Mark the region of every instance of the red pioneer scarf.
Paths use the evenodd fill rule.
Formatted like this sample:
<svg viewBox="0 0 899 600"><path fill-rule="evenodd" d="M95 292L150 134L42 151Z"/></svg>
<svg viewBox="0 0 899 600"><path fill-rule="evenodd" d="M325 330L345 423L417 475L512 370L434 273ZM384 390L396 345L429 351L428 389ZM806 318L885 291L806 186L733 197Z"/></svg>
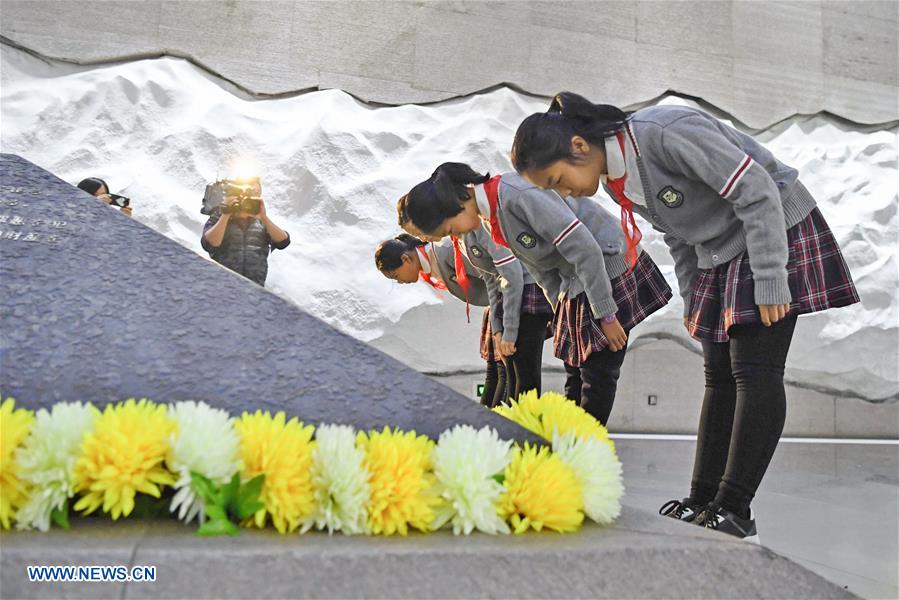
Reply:
<svg viewBox="0 0 899 600"><path fill-rule="evenodd" d="M627 242L626 260L631 272L636 265L638 256L638 245L642 238L642 234L636 224L633 212L633 203L624 193L627 174L617 179L607 178L607 182L621 208L621 226ZM620 130L616 135L623 155L624 155L624 135Z"/></svg>
<svg viewBox="0 0 899 600"><path fill-rule="evenodd" d="M464 260L459 241L455 236L451 236L454 252L454 260L455 264L457 281L464 291L466 298L466 318L470 324L470 306L468 298L469 290L469 280L465 269Z"/></svg>
<svg viewBox="0 0 899 600"><path fill-rule="evenodd" d="M509 248L509 245L502 232L498 217L498 204L499 200L498 193L498 187L502 176L497 175L491 178L483 184L487 196L490 209L490 213L489 220L491 232L491 237L498 246Z"/></svg>
<svg viewBox="0 0 899 600"><path fill-rule="evenodd" d="M447 290L446 284L440 279L431 277L430 273L426 273L423 269L419 273L419 280L423 281L430 285L437 290ZM427 255L427 253L423 246L419 246L415 248L419 252L421 261L430 263L431 262Z"/></svg>

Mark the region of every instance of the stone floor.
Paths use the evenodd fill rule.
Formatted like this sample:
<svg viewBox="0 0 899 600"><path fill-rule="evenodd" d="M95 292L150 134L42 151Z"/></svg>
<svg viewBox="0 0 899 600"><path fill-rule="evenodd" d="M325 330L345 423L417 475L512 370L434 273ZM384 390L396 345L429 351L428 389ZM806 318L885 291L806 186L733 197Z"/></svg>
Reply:
<svg viewBox="0 0 899 600"><path fill-rule="evenodd" d="M836 440L809 441L809 440L782 441L753 505L762 544L810 569L853 593L866 598L899 598L899 552L899 440L840 443ZM691 440L658 439L666 436L618 436L616 441L624 467L629 504L652 511L670 498L680 498L688 494L695 442Z"/></svg>

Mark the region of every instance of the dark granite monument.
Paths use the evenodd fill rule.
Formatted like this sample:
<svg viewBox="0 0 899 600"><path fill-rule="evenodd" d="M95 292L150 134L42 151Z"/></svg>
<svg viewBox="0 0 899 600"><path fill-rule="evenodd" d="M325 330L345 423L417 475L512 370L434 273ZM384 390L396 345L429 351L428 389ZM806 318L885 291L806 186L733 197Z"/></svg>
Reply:
<svg viewBox="0 0 899 600"><path fill-rule="evenodd" d="M281 410L308 423L342 423L365 429L395 426L435 437L454 424L491 425L505 438L537 440L525 430L371 347L341 333L282 298L196 254L16 155L0 154L0 393L29 408L46 407L60 401L90 401L99 406L131 397L160 401L201 400L239 415L243 410Z"/></svg>

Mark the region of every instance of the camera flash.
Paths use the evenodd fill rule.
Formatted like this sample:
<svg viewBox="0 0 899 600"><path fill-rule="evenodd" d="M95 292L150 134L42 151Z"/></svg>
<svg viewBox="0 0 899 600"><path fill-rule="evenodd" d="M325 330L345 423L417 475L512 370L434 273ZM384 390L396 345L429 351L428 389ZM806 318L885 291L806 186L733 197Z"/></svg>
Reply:
<svg viewBox="0 0 899 600"><path fill-rule="evenodd" d="M259 172L258 165L252 160L248 158L238 158L232 165L231 172L233 173L233 177L238 180L250 180L256 178Z"/></svg>

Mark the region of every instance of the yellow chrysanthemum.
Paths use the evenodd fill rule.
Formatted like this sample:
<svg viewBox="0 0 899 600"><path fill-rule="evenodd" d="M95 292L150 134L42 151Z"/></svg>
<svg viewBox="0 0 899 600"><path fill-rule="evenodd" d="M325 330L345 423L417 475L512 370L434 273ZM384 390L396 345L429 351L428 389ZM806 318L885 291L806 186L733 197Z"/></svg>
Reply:
<svg viewBox="0 0 899 600"><path fill-rule="evenodd" d="M74 470L75 492L85 494L73 507L88 514L101 507L115 520L132 512L136 493L143 493L159 498L162 486L174 484L175 478L164 466L163 462L168 448L168 438L175 428L175 424L168 416L166 407L145 399L136 402L133 398L121 403L108 405L97 420L93 431L87 434L81 444L79 457Z"/></svg>
<svg viewBox="0 0 899 600"><path fill-rule="evenodd" d="M535 389L519 396L518 401L510 401L510 405L500 405L492 409L496 412L538 435L551 443L554 433L562 435L573 431L577 437L588 439L592 438L606 442L614 452L614 443L609 437L607 429L596 419L573 401L558 393L546 392L538 397Z"/></svg>
<svg viewBox="0 0 899 600"><path fill-rule="evenodd" d="M255 513L245 524L264 528L268 514L276 528L282 534L295 531L314 508L314 497L311 473L314 426L305 425L295 417L287 421L284 411L276 413L273 418L268 411L257 411L253 414L245 413L234 424L240 438L241 453L244 465L241 478L246 481L263 473L265 477L260 497L264 507Z"/></svg>
<svg viewBox="0 0 899 600"><path fill-rule="evenodd" d="M371 493L368 509L370 532L377 534L391 535L395 533L406 536L410 525L421 531L429 531L435 516L434 508L442 503L434 487L436 480L431 468L430 457L435 444L425 436L418 436L413 432L402 432L398 429L392 431L386 427L380 432L374 431L367 434L360 432L357 437L358 444L365 450L365 466L371 475L369 482Z"/></svg>
<svg viewBox="0 0 899 600"><path fill-rule="evenodd" d="M20 477L20 466L14 458L15 449L24 442L34 421L34 415L32 411L23 408L15 409L15 400L8 397L0 406L0 525L4 530L9 528L16 510L27 498L27 487L25 483Z"/></svg>
<svg viewBox="0 0 899 600"><path fill-rule="evenodd" d="M561 532L569 532L577 530L584 518L583 490L572 468L565 464L546 447L538 449L526 443L524 450L516 448L512 461L505 469L505 493L500 497L499 512L502 517L509 520L515 533L522 533L532 528L538 531L545 527Z"/></svg>

